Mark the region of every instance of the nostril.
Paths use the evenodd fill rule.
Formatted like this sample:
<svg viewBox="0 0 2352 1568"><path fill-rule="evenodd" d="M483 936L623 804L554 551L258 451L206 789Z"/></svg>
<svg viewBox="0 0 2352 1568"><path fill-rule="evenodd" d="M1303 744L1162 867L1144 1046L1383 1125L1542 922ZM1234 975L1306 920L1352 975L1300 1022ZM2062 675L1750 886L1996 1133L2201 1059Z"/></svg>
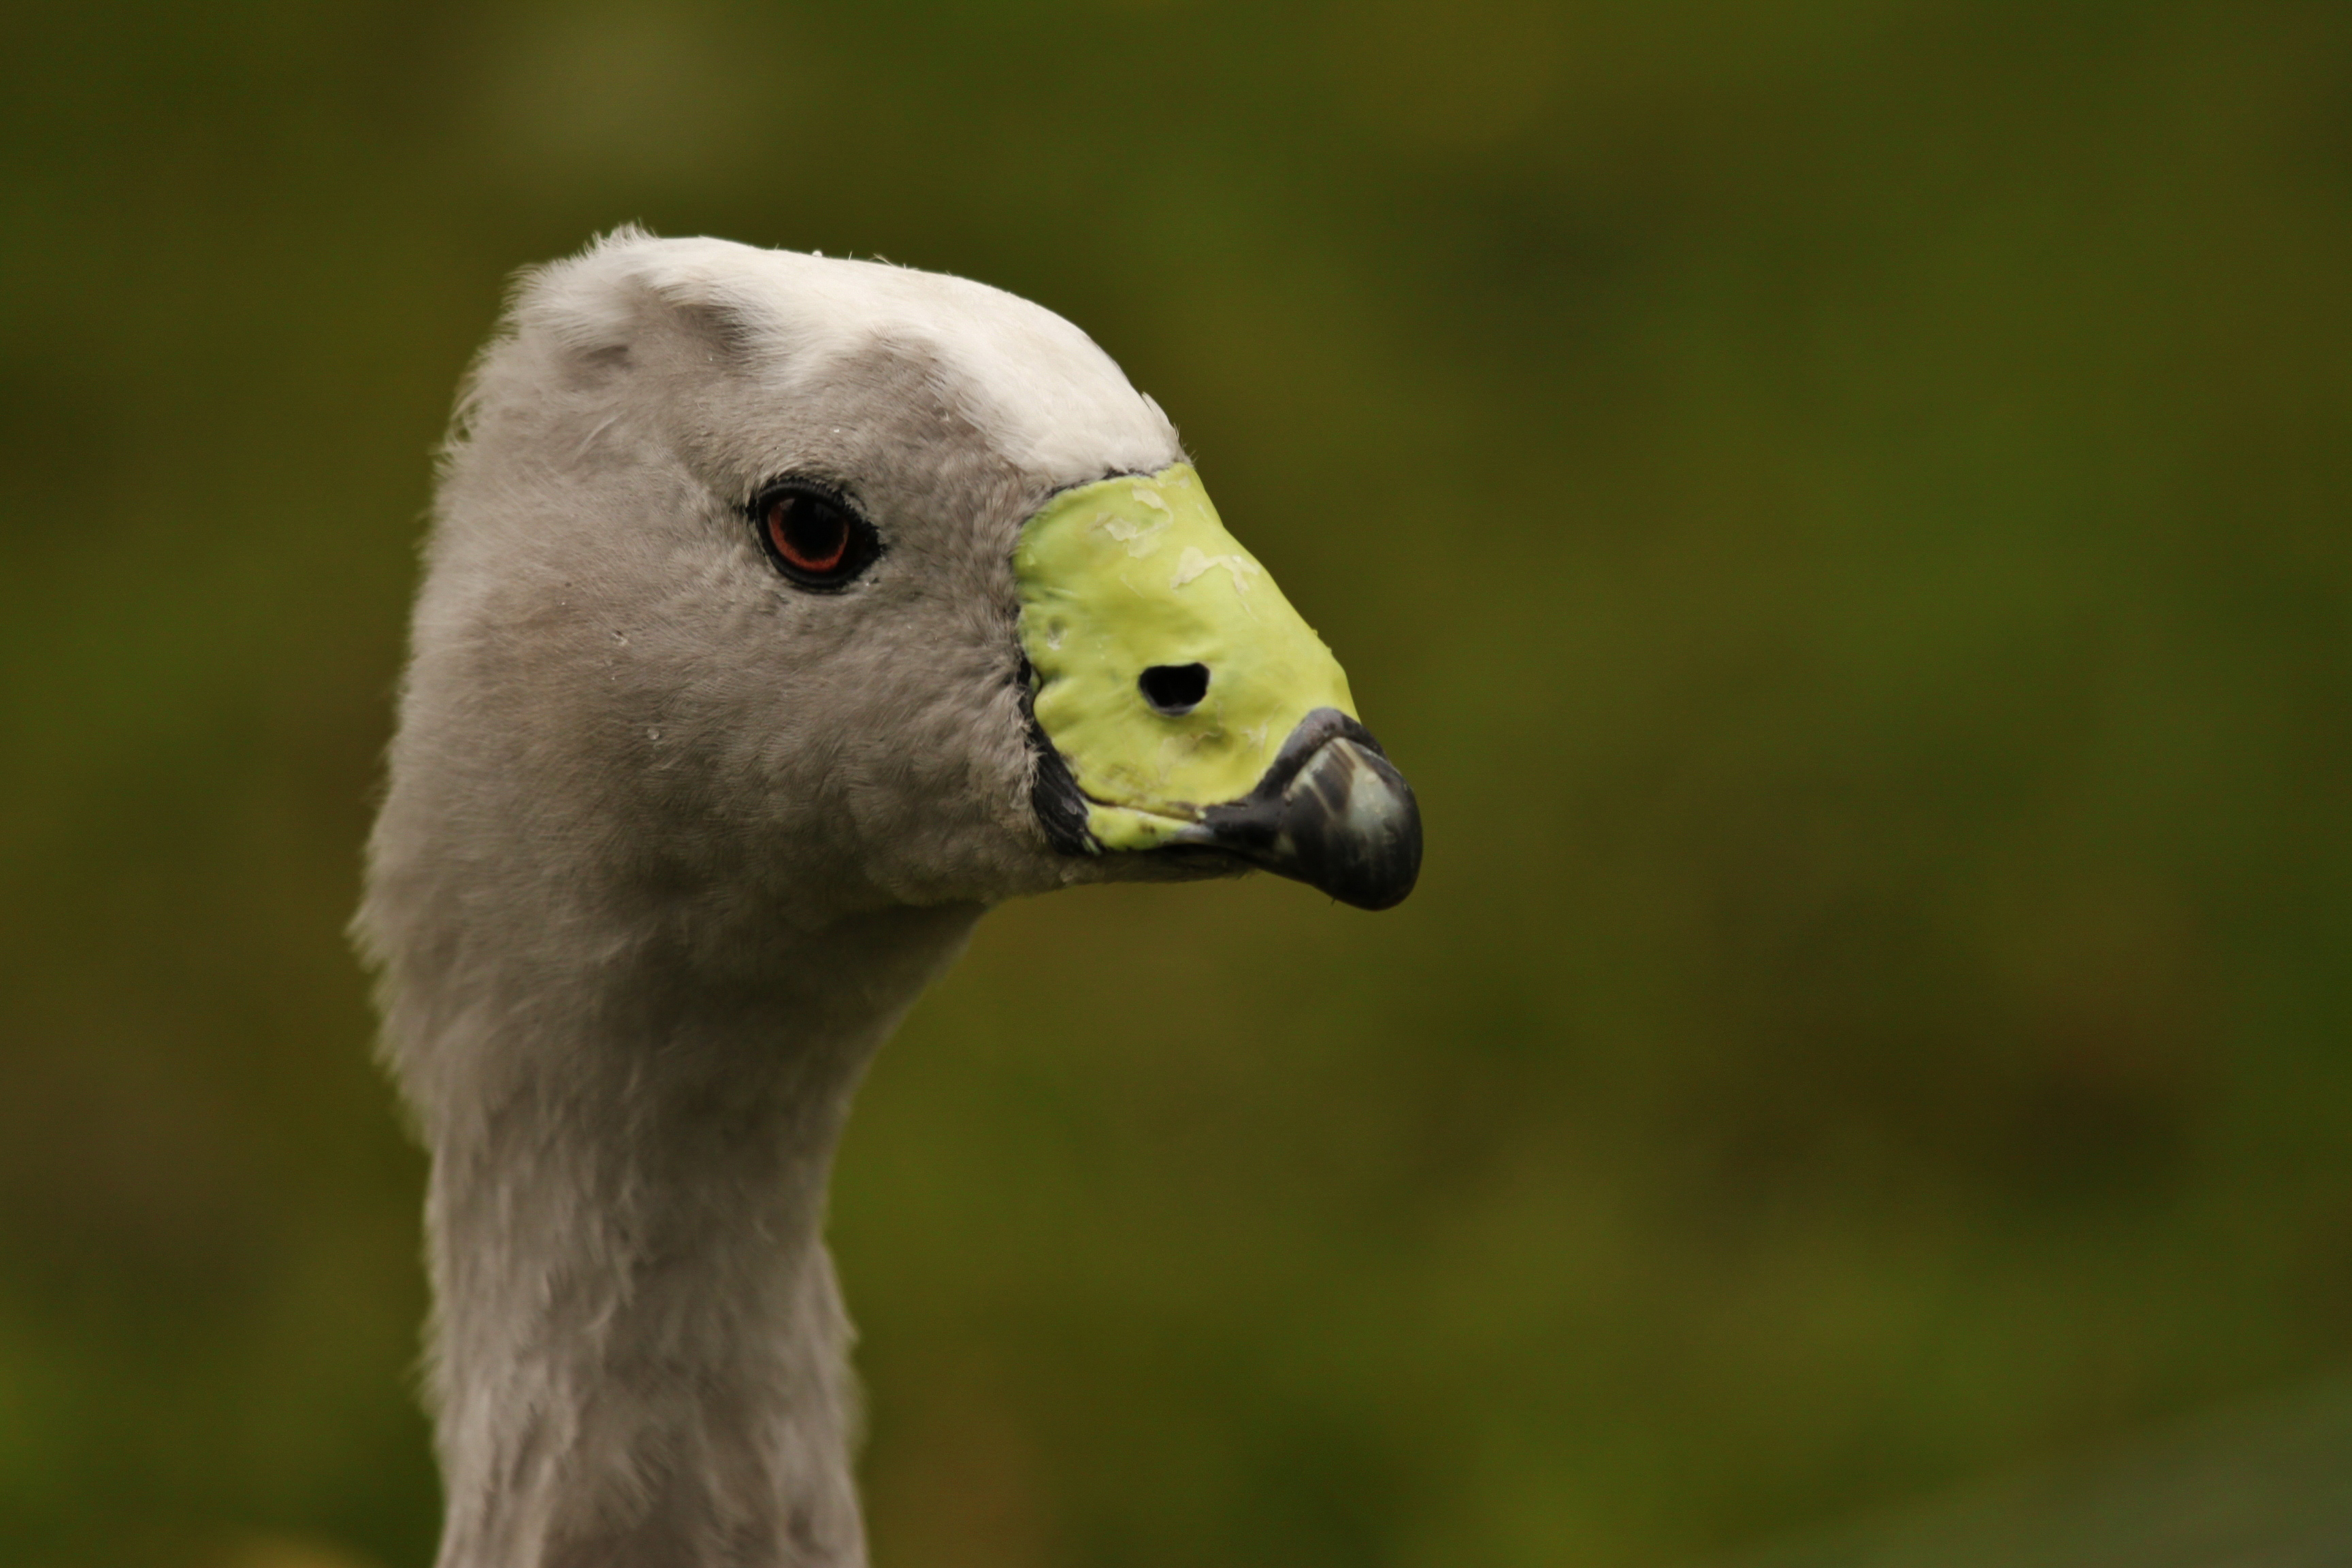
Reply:
<svg viewBox="0 0 2352 1568"><path fill-rule="evenodd" d="M1138 685L1148 704L1165 716L1181 716L1189 712L1204 699L1210 681L1210 670L1202 663L1150 667L1142 672Z"/></svg>

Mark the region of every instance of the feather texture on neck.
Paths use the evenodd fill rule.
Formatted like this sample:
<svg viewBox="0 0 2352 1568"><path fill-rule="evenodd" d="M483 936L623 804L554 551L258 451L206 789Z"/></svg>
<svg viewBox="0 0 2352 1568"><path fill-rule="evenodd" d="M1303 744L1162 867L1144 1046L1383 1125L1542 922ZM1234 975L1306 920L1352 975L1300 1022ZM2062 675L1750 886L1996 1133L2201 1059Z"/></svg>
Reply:
<svg viewBox="0 0 2352 1568"><path fill-rule="evenodd" d="M848 1464L856 1419L845 1358L848 1329L820 1236L828 1167L853 1089L871 1055L923 987L960 950L979 909L945 905L850 918L794 938L772 978L688 988L643 963L577 977L551 1006L540 974L521 977L530 994L479 1007L426 1050L470 1058L438 1063L449 1099L416 1108L436 1152L429 1204L440 1327L435 1369L450 1514L442 1568L852 1564L865 1558Z"/></svg>

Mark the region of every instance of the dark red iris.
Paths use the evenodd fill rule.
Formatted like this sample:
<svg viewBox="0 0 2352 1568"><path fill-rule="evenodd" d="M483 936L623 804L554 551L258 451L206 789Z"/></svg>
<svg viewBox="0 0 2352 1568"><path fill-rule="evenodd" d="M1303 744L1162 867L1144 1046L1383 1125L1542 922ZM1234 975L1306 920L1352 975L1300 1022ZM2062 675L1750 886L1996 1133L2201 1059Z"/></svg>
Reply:
<svg viewBox="0 0 2352 1568"><path fill-rule="evenodd" d="M763 552L781 575L802 589L823 593L841 590L859 576L883 553L884 544L876 529L859 512L855 501L828 483L799 475L775 479L754 494L745 512Z"/></svg>
<svg viewBox="0 0 2352 1568"><path fill-rule="evenodd" d="M768 539L779 560L795 571L820 579L840 574L850 557L854 537L854 523L845 511L819 497L803 492L778 496L770 502L764 518Z"/></svg>

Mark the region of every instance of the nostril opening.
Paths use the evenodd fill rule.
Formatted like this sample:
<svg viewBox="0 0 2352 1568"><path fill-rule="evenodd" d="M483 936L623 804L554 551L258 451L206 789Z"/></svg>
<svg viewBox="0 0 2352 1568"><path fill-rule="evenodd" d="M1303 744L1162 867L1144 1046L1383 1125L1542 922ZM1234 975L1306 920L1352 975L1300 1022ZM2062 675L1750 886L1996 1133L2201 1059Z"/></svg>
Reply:
<svg viewBox="0 0 2352 1568"><path fill-rule="evenodd" d="M1189 712L1204 699L1210 681L1210 670L1202 663L1150 667L1142 672L1138 685L1148 704L1165 716L1181 716Z"/></svg>

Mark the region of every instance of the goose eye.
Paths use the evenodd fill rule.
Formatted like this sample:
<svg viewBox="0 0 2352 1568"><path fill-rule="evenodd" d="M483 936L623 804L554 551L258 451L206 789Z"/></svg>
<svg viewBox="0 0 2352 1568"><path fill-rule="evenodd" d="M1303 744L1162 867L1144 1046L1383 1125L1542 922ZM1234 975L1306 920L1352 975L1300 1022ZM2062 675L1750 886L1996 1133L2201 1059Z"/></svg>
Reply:
<svg viewBox="0 0 2352 1568"><path fill-rule="evenodd" d="M773 563L786 577L808 588L839 587L858 574L880 551L871 527L836 499L796 484L767 490L754 504L762 543Z"/></svg>

